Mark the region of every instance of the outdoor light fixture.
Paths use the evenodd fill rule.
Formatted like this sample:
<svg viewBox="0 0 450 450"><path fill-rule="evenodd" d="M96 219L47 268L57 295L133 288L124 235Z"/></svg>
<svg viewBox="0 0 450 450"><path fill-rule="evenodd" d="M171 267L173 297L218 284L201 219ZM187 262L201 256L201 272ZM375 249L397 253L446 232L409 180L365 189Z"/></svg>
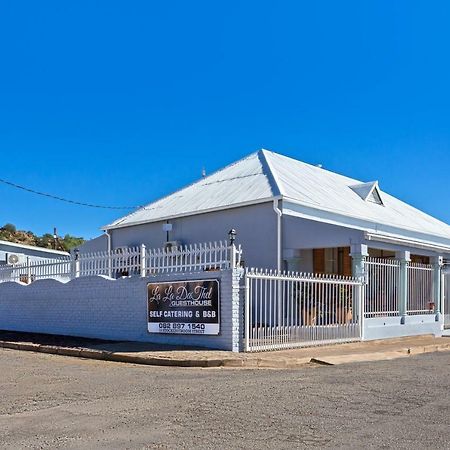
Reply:
<svg viewBox="0 0 450 450"><path fill-rule="evenodd" d="M80 252L78 248L74 250L76 251L73 253L75 253L74 257L75 255L75 261L78 261L79 260L79 256Z"/></svg>
<svg viewBox="0 0 450 450"><path fill-rule="evenodd" d="M237 232L236 231L235 229L231 229L228 234L229 238L230 245L233 245L235 241Z"/></svg>

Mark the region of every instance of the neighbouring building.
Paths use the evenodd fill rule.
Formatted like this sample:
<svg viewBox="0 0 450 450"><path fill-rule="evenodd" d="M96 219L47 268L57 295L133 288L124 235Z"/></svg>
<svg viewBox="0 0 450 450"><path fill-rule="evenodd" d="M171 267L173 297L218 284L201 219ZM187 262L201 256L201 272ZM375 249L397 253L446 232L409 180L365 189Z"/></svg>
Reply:
<svg viewBox="0 0 450 450"><path fill-rule="evenodd" d="M63 259L69 257L69 253L61 251L22 244L14 243L7 241L0 240L0 266L7 265L13 266L19 264L24 264L28 261L30 262L41 261L51 259Z"/></svg>

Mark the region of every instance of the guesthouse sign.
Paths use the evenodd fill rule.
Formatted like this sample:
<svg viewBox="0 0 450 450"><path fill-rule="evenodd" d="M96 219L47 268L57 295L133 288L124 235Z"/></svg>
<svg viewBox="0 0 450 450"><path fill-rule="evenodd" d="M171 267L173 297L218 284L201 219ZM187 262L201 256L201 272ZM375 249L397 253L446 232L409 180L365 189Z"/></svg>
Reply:
<svg viewBox="0 0 450 450"><path fill-rule="evenodd" d="M148 318L148 331L152 333L185 334L218 335L220 331L220 309L219 280L215 279L184 281L153 283L148 283L147 288Z"/></svg>

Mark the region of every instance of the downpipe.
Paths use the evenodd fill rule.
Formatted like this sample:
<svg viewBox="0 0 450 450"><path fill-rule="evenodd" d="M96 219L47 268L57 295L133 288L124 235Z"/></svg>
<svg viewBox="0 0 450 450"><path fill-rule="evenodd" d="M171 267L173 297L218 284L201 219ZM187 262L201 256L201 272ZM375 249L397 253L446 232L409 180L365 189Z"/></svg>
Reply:
<svg viewBox="0 0 450 450"><path fill-rule="evenodd" d="M282 224L281 222L282 216L282 211L279 207L279 199L278 198L273 200L273 208L275 212L277 215L277 270L281 272L282 260L282 247L281 249L282 243L282 232L281 228Z"/></svg>

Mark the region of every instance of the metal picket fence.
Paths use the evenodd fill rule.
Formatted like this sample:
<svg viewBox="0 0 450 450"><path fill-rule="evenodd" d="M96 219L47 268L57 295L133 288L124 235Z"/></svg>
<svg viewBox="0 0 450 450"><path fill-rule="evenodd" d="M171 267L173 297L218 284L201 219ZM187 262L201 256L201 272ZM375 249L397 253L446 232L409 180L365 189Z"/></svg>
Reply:
<svg viewBox="0 0 450 450"><path fill-rule="evenodd" d="M432 265L428 264L414 263L410 262L407 266L408 279L407 298L407 314L433 314L435 309L434 277L433 275L434 269Z"/></svg>
<svg viewBox="0 0 450 450"><path fill-rule="evenodd" d="M399 260L393 259L372 258L368 257L365 261L365 283L364 287L365 305L365 317L395 316L399 316L399 294L400 272L401 269Z"/></svg>
<svg viewBox="0 0 450 450"><path fill-rule="evenodd" d="M161 273L222 270L237 267L241 264L242 250L239 246L222 241L218 242L204 243L167 248L155 249L148 249L143 245L136 247L122 247L109 252L97 252L76 254L68 258L34 261L29 261L21 264L0 266L0 282L17 281L28 284L39 279L52 278L65 281L79 277L100 275L115 278L130 276L149 276Z"/></svg>
<svg viewBox="0 0 450 450"><path fill-rule="evenodd" d="M328 275L265 271L252 269L246 275L245 326L245 350L249 352L280 349L360 340L362 329L362 282L354 278Z"/></svg>
<svg viewBox="0 0 450 450"><path fill-rule="evenodd" d="M0 282L15 281L28 284L38 279L51 279L70 280L74 275L74 266L71 259L68 257L55 259L46 259L33 261L27 258L26 262L18 264L0 266Z"/></svg>
<svg viewBox="0 0 450 450"><path fill-rule="evenodd" d="M75 277L101 275L116 278L125 276L140 275L141 261L142 257L145 253L145 248L137 247L122 247L118 249L110 252L100 252L81 254L74 259L75 273Z"/></svg>
<svg viewBox="0 0 450 450"><path fill-rule="evenodd" d="M147 251L145 266L148 274L153 274L165 272L177 272L207 270L219 270L239 266L241 262L242 250L240 246L229 245L225 240L218 242L213 242L181 246L168 249L151 249Z"/></svg>

